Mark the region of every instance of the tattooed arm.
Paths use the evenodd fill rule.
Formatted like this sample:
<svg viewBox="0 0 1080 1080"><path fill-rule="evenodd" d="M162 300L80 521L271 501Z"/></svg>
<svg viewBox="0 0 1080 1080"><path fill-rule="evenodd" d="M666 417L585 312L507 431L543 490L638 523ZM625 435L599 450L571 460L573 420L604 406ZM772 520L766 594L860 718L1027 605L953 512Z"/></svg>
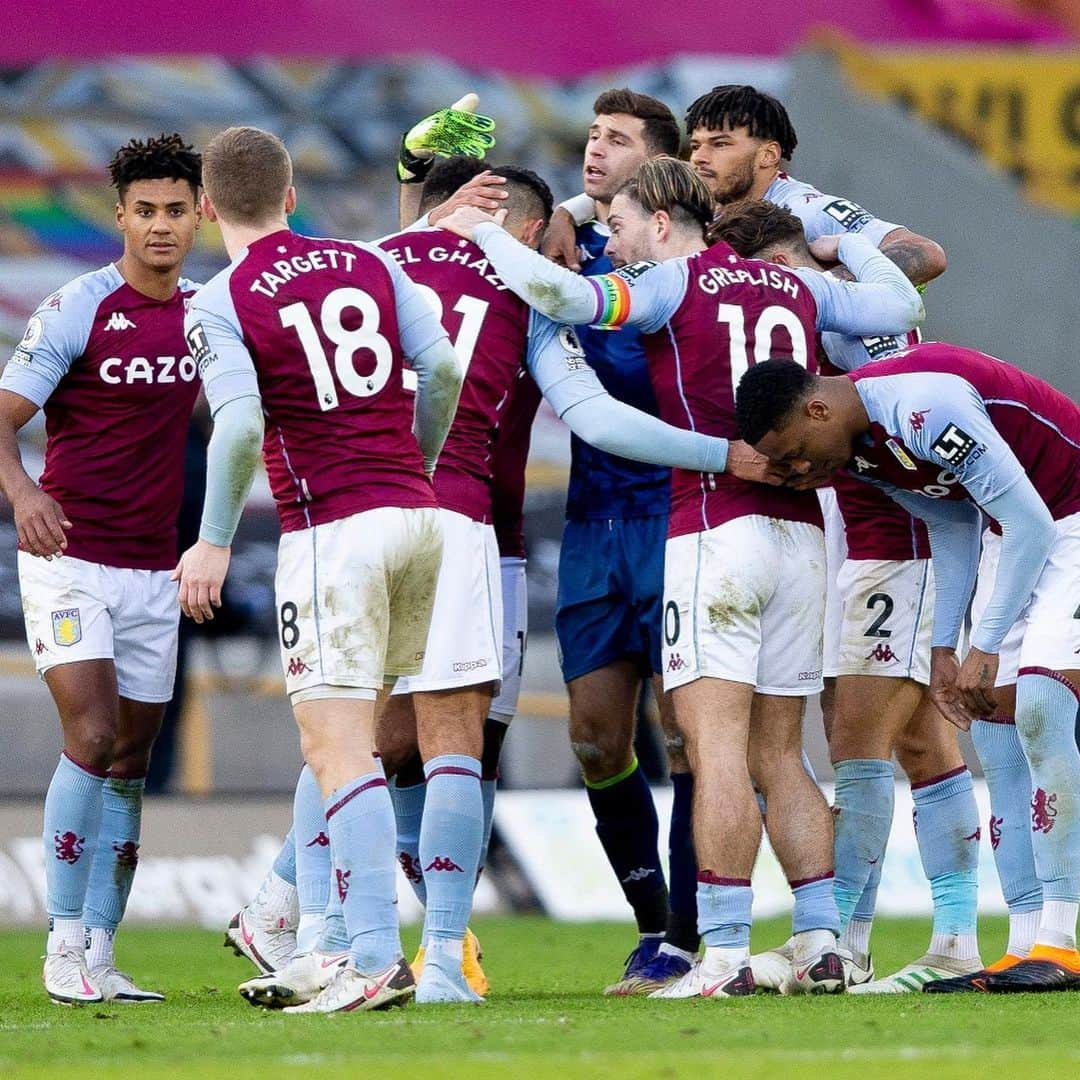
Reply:
<svg viewBox="0 0 1080 1080"><path fill-rule="evenodd" d="M945 252L939 244L906 228L901 227L889 232L879 244L879 250L900 268L913 284L920 285L933 280L945 271L947 264Z"/></svg>

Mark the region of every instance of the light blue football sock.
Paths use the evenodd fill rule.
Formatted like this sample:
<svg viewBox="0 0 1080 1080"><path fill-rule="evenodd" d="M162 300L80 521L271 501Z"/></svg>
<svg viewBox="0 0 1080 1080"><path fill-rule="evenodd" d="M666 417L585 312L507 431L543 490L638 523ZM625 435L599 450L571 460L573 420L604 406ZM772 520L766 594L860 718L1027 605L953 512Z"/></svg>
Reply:
<svg viewBox="0 0 1080 1080"><path fill-rule="evenodd" d="M427 790L419 842L419 854L427 892L425 931L428 938L463 939L470 914L483 837L484 813L480 782L481 764L478 759L464 755L441 755L425 763Z"/></svg>
<svg viewBox="0 0 1080 1080"><path fill-rule="evenodd" d="M971 775L965 766L952 773L928 782L912 785L913 815L921 862L930 884L933 901L933 936L975 935L977 928L978 862L980 831Z"/></svg>
<svg viewBox="0 0 1080 1080"><path fill-rule="evenodd" d="M350 950L350 941L345 922L341 901L336 888L331 890L331 895L321 923L319 936L315 947L318 951L333 955L339 955Z"/></svg>
<svg viewBox="0 0 1080 1080"><path fill-rule="evenodd" d="M296 858L294 829L291 827L284 840L281 848L274 861L272 869L275 875L290 885L296 887Z"/></svg>
<svg viewBox="0 0 1080 1080"><path fill-rule="evenodd" d="M719 947L728 949L743 948L749 950L753 892L749 882L720 878L707 871L699 871L698 876L697 899L698 927L702 940L707 947Z"/></svg>
<svg viewBox="0 0 1080 1080"><path fill-rule="evenodd" d="M870 875L851 917L853 921L872 922L875 916L878 890L881 880L884 858L880 858L872 867Z"/></svg>
<svg viewBox="0 0 1080 1080"><path fill-rule="evenodd" d="M84 924L87 928L115 930L123 918L138 862L142 806L145 778L119 778L109 777L102 787L102 814L96 849L91 867L84 908Z"/></svg>
<svg viewBox="0 0 1080 1080"><path fill-rule="evenodd" d="M794 898L792 921L792 934L798 934L813 930L827 930L838 936L840 931L840 920L835 895L833 873L821 877L805 881L795 881L790 883Z"/></svg>
<svg viewBox="0 0 1080 1080"><path fill-rule="evenodd" d="M426 782L400 787L395 779L390 781L390 791L394 808L397 832L397 859L419 902L426 907L427 898L424 876L420 866L419 849L421 828L427 789Z"/></svg>
<svg viewBox="0 0 1080 1080"><path fill-rule="evenodd" d="M1021 667L1016 687L1016 729L1029 766L1032 788L1030 801L1033 856L1037 874L1042 886L1044 905L1051 901L1080 902L1080 757L1075 738L1078 692L1065 678L1048 669Z"/></svg>
<svg viewBox="0 0 1080 1080"><path fill-rule="evenodd" d="M892 823L895 781L893 763L877 759L853 759L836 763L835 771L834 822L835 834L835 873L834 890L842 928L850 921L873 869L883 860Z"/></svg>
<svg viewBox="0 0 1080 1080"><path fill-rule="evenodd" d="M45 800L43 842L45 858L46 907L48 916L67 920L82 919L90 872L101 827L105 774L92 772L62 753L50 783Z"/></svg>
<svg viewBox="0 0 1080 1080"><path fill-rule="evenodd" d="M493 828L493 816L497 785L497 779L481 779L481 792L483 804L483 832L479 864L479 872L483 870L485 866Z"/></svg>
<svg viewBox="0 0 1080 1080"><path fill-rule="evenodd" d="M402 955L396 903L395 828L393 808L385 777L380 769L358 777L334 791L325 801L324 808L330 839L333 872L332 887L341 903L350 944L351 959L360 972L370 974L379 973Z"/></svg>
<svg viewBox="0 0 1080 1080"><path fill-rule="evenodd" d="M1031 815L1032 785L1027 761L1012 717L997 717L991 720L976 719L971 728L972 739L984 773L990 799L989 838L1003 896L1012 916L1040 910L1042 906L1042 886L1036 873L1032 845Z"/></svg>
<svg viewBox="0 0 1080 1080"><path fill-rule="evenodd" d="M332 870L329 832L324 809L324 802L314 772L306 764L298 777L293 803L293 830L296 838L295 845L297 899L305 936L312 917L321 917L326 910L331 891ZM307 952L312 942L306 938L297 944L298 952Z"/></svg>

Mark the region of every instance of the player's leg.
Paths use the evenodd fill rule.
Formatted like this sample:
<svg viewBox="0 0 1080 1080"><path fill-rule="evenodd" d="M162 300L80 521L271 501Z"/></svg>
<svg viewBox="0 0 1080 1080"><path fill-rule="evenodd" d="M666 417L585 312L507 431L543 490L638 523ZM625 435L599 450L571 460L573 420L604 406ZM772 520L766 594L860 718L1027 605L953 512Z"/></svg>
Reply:
<svg viewBox="0 0 1080 1080"><path fill-rule="evenodd" d="M1042 910L1034 944L1025 960L987 978L987 988L994 991L1080 989L1080 954L1076 949L1076 925L1080 896L1080 757L1074 737L1080 692L1080 606L1080 517L1078 513L1058 522L1056 538L1024 616L1025 628L1019 656L1015 708L1016 731L1028 764L1032 791L1029 800L1031 839L1036 874L1042 886Z"/></svg>
<svg viewBox="0 0 1080 1080"><path fill-rule="evenodd" d="M160 731L165 709L174 692L179 618L176 601L176 586L168 572L102 567L102 580L108 584L119 700L118 721L109 778L104 785L102 821L86 899L85 919L89 943L88 965L107 1000L129 1003L160 1001L163 995L138 989L130 977L117 969L113 954L113 940L124 913L138 862L143 794L153 746Z"/></svg>
<svg viewBox="0 0 1080 1080"><path fill-rule="evenodd" d="M781 993L800 993L812 986L813 992L833 992L843 988L843 970L837 950L839 919L834 896L832 816L824 797L802 762L802 726L805 698L756 694L752 706L748 758L750 773L768 805L767 826L770 842L792 889L795 899L792 923L792 974L780 985Z"/></svg>
<svg viewBox="0 0 1080 1080"><path fill-rule="evenodd" d="M638 596L649 594L648 610L658 608L663 580L663 533L665 517L636 520L566 522L560 554L556 630L562 668L570 703L570 741L583 775L600 842L636 919L639 943L627 959L621 982L632 977L657 953L667 916L667 894L658 849L658 822L651 791L633 751L637 702L644 670L654 670L653 642L642 630ZM659 615L651 638L658 641Z"/></svg>
<svg viewBox="0 0 1080 1080"><path fill-rule="evenodd" d="M165 703L138 701L122 696L119 700L118 721L113 763L103 787L101 823L85 899L84 922L86 927L87 965L106 999L120 1003L145 1003L165 1000L160 993L142 990L125 974L117 969L114 954L114 938L125 912L139 859L143 794L151 749L160 729Z"/></svg>
<svg viewBox="0 0 1080 1080"><path fill-rule="evenodd" d="M396 835L393 808L384 772L375 752L376 692L390 678L419 673L442 552L441 526L435 511L383 508L282 537L276 588L281 625L282 660L305 760L318 780L332 859L331 889L340 901L350 948L350 959L316 997L288 1011L327 1012L377 1009L410 996L416 985L402 954L396 906Z"/></svg>

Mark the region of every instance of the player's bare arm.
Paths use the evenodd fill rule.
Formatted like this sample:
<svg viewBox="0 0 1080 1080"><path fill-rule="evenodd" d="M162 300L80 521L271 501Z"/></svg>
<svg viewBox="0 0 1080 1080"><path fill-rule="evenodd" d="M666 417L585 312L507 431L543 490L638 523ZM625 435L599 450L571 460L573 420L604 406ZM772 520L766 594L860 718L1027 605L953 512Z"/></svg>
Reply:
<svg viewBox="0 0 1080 1080"><path fill-rule="evenodd" d="M67 547L66 530L72 527L59 503L37 486L24 469L18 444L17 433L38 411L38 407L22 396L6 390L0 390L0 487L12 506L20 547L32 554L47 559L60 556Z"/></svg>
<svg viewBox="0 0 1080 1080"><path fill-rule="evenodd" d="M898 228L887 234L879 246L879 250L900 268L913 284L922 285L941 275L947 269L947 259L944 249L934 241L905 228Z"/></svg>
<svg viewBox="0 0 1080 1080"><path fill-rule="evenodd" d="M446 218L460 208L473 208L489 214L498 211L507 197L505 189L506 181L504 177L492 175L488 170L468 181L451 197L431 210L427 221L432 225L438 224L443 225Z"/></svg>

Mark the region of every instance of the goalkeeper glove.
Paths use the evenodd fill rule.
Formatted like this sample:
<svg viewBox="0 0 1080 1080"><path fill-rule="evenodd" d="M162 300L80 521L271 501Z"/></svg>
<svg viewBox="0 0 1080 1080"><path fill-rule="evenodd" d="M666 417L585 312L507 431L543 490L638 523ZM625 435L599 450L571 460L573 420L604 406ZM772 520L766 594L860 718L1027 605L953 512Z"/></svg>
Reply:
<svg viewBox="0 0 1080 1080"><path fill-rule="evenodd" d="M494 135L495 121L491 118L474 112L478 102L477 95L469 93L451 106L440 110L420 121L403 135L397 169L399 182L406 184L423 182L431 168L437 155L447 157L457 154L464 154L481 159L495 144Z"/></svg>

